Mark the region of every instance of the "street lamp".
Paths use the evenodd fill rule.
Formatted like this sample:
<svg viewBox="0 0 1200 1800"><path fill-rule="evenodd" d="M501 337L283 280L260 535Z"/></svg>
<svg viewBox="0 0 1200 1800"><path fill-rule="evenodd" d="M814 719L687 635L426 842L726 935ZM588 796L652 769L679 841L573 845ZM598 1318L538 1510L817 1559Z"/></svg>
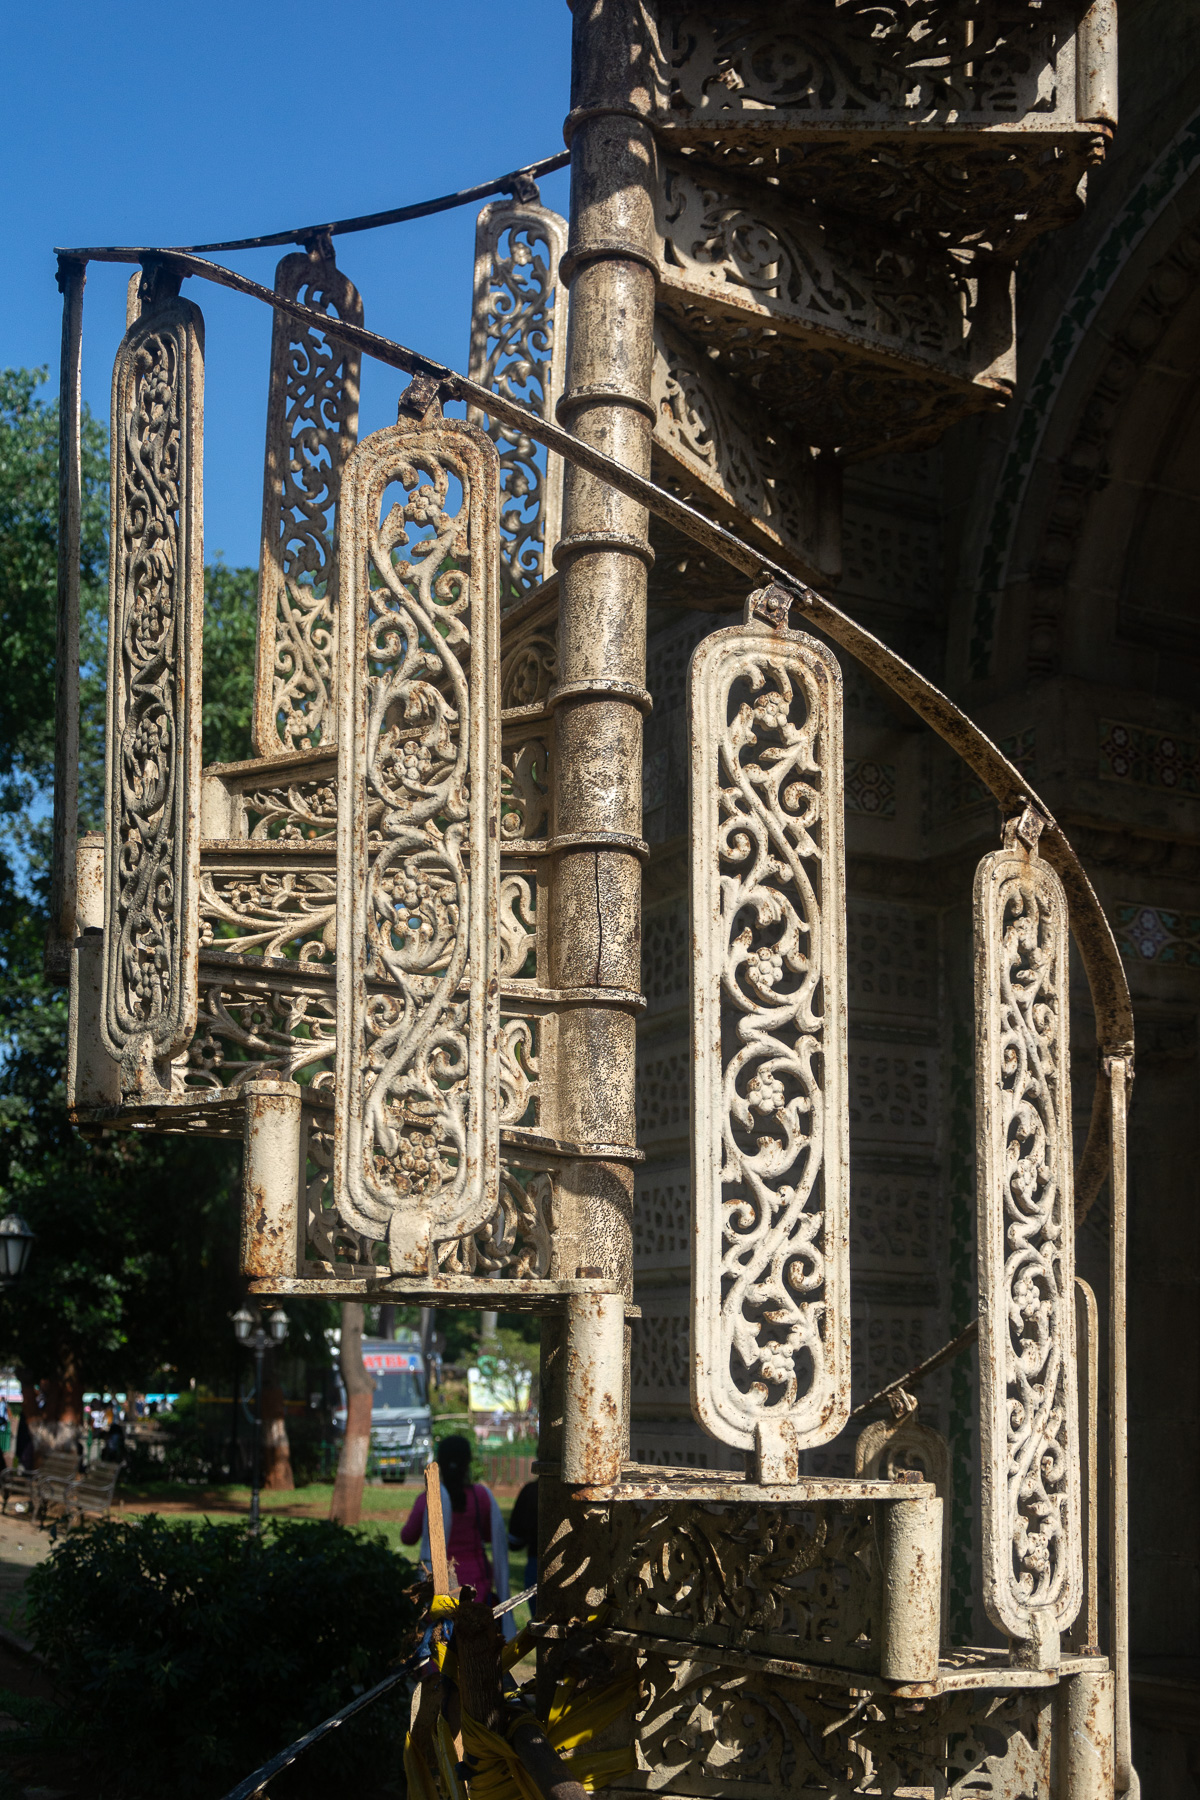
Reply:
<svg viewBox="0 0 1200 1800"><path fill-rule="evenodd" d="M250 1533L257 1535L260 1529L260 1484L263 1362L265 1351L272 1346L281 1346L288 1334L287 1314L280 1308L275 1308L267 1316L267 1331L263 1329L257 1314L244 1305L232 1317L236 1340L240 1345L253 1350L255 1358L255 1399L252 1447L252 1489L250 1519Z"/></svg>
<svg viewBox="0 0 1200 1800"><path fill-rule="evenodd" d="M35 1235L25 1221L15 1211L0 1220L0 1287L7 1287L15 1282L23 1275Z"/></svg>

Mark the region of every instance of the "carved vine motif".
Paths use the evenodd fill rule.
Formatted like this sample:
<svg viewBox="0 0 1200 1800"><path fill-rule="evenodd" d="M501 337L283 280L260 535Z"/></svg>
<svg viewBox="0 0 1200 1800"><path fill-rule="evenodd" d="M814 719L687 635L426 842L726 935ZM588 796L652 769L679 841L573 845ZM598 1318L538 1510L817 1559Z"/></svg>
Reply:
<svg viewBox="0 0 1200 1800"><path fill-rule="evenodd" d="M535 979L537 972L537 881L535 871L530 869L520 872L505 872L501 877L499 907L499 973L502 980Z"/></svg>
<svg viewBox="0 0 1200 1800"><path fill-rule="evenodd" d="M338 1204L346 1224L368 1236L387 1239L393 1272L430 1272L435 1242L477 1229L496 1209L498 1011L495 982L498 877L498 792L496 452L482 432L439 418L435 424L380 432L358 448L343 482L341 682L338 942L349 947L350 973L339 985Z"/></svg>
<svg viewBox="0 0 1200 1800"><path fill-rule="evenodd" d="M966 7L957 0L904 0L885 8L860 0L817 11L794 2L780 7L741 6L719 16L682 11L663 33L665 104L672 123L764 126L764 111L798 121L841 121L849 124L958 122L973 125L1074 117L1074 95L1058 81L1056 59L1073 34L1074 18L1067 6L1032 8L1015 0Z"/></svg>
<svg viewBox="0 0 1200 1800"><path fill-rule="evenodd" d="M763 1673L649 1656L640 1659L641 1696L635 1739L639 1764L676 1793L728 1794L803 1793L835 1800L908 1791L932 1792L952 1800L1050 1800L1051 1703L1041 1694L954 1693L917 1707L878 1696L858 1703L813 1685Z"/></svg>
<svg viewBox="0 0 1200 1800"><path fill-rule="evenodd" d="M697 288L854 339L863 338L944 359L961 351L969 331L974 302L970 283L949 264L844 227L828 236L819 222L786 225L761 206L698 178L689 170L666 167L659 223L667 272Z"/></svg>
<svg viewBox="0 0 1200 1800"><path fill-rule="evenodd" d="M543 705L558 672L557 622L549 622L524 631L512 642L506 642L503 651L501 674L501 705L505 709Z"/></svg>
<svg viewBox="0 0 1200 1800"><path fill-rule="evenodd" d="M702 303L688 298L685 290L669 289L663 301L704 355L735 382L745 404L753 405L758 395L769 395L774 412L815 446L852 451L877 451L882 434L887 436L891 450L917 448L936 441L950 426L973 411L1002 404L1001 392L987 383L970 384L932 368L927 375L903 372L859 351L828 346L810 353L771 327L750 322L744 309L723 306L717 296Z"/></svg>
<svg viewBox="0 0 1200 1800"><path fill-rule="evenodd" d="M1074 1252L1067 984L1067 904L1061 885L1050 867L1016 849L984 857L976 877L977 1103L980 1108L979 1227L985 1604L996 1623L1018 1639L1066 1629L1076 1616L1082 1592L1078 1434L1074 1346Z"/></svg>
<svg viewBox="0 0 1200 1800"><path fill-rule="evenodd" d="M202 870L200 889L200 946L269 958L290 958L304 964L321 963L331 966L335 947L336 880L333 870Z"/></svg>
<svg viewBox="0 0 1200 1800"><path fill-rule="evenodd" d="M686 1504L641 1506L623 1507L614 1548L611 1593L614 1611L624 1629L720 1644L863 1670L878 1667L879 1649L873 1638L881 1604L880 1568L871 1512L865 1505L853 1510L825 1502L805 1509L742 1505L723 1507Z"/></svg>
<svg viewBox="0 0 1200 1800"><path fill-rule="evenodd" d="M554 1228L553 1183L551 1175L501 1163L498 1207L489 1221L473 1234L443 1243L438 1250L438 1270L448 1274L468 1274L505 1279L544 1278L550 1274L552 1233Z"/></svg>
<svg viewBox="0 0 1200 1800"><path fill-rule="evenodd" d="M566 222L535 200L491 202L478 216L469 371L471 378L497 393L520 402L551 420L564 383L566 298L557 273L567 240ZM502 606L509 606L542 583L549 571L548 554L559 534L562 475L560 458L550 456L516 428L490 420L473 408L470 422L484 427L496 444L500 457Z"/></svg>
<svg viewBox="0 0 1200 1800"><path fill-rule="evenodd" d="M360 1268L374 1268L378 1245L369 1238L348 1228L340 1216L335 1205L333 1176L334 1148L331 1119L327 1127L313 1121L306 1129L304 1193L307 1250L312 1253L311 1259L328 1268L344 1268L347 1264Z"/></svg>
<svg viewBox="0 0 1200 1800"><path fill-rule="evenodd" d="M548 741L546 737L516 739L508 737L502 748L500 832L508 847L532 840L545 838L549 833L550 782Z"/></svg>
<svg viewBox="0 0 1200 1800"><path fill-rule="evenodd" d="M655 441L695 472L738 512L805 556L812 554L816 523L811 484L805 481L813 455L804 447L776 442L761 414L753 426L744 418L735 393L710 367L701 369L697 350L660 318L656 318L651 398L656 412Z"/></svg>
<svg viewBox="0 0 1200 1800"><path fill-rule="evenodd" d="M760 1429L788 1427L798 1445L823 1443L838 1433L849 1405L848 1194L846 1128L845 951L840 670L829 652L811 638L750 625L710 635L694 654L689 680L693 769L692 913L695 931L693 1161L697 1231L693 1283L693 1393L700 1420L712 1434L739 1448L752 1449Z"/></svg>
<svg viewBox="0 0 1200 1800"><path fill-rule="evenodd" d="M501 1023L498 1044L499 1119L502 1125L534 1127L537 1123L539 1062L538 1051L538 1021L534 1018L518 1016L505 1018Z"/></svg>
<svg viewBox="0 0 1200 1800"><path fill-rule="evenodd" d="M1034 136L1000 139L984 134L943 144L919 133L910 141L889 135L877 141L864 132L781 142L779 132L768 128L752 138L699 146L691 163L699 178L729 190L739 179L770 177L781 200L806 207L814 201L854 218L870 218L928 249L984 245L1008 257L1019 257L1033 239L1076 218L1081 210L1080 190L1089 169L1103 161L1106 139L1078 131L1048 145Z"/></svg>
<svg viewBox="0 0 1200 1800"><path fill-rule="evenodd" d="M335 718L330 691L335 659L338 499L343 466L357 439L360 354L340 341L277 312L274 317L264 479L258 656L255 701L255 740L260 756L271 757L333 741ZM331 243L283 258L276 269L275 293L350 323L362 324L363 308L357 289L337 267Z"/></svg>
<svg viewBox="0 0 1200 1800"><path fill-rule="evenodd" d="M337 828L337 789L333 779L317 777L248 791L241 797L247 836L254 840L309 842L324 838L333 839Z"/></svg>
<svg viewBox="0 0 1200 1800"><path fill-rule="evenodd" d="M195 1021L203 550L199 495L203 396L203 322L197 308L165 291L161 270L153 293L121 343L114 372L111 445L113 522L111 548L107 699L106 938L103 1026L107 1049L124 1062L123 1088L147 1094L163 1086L163 1063L186 1044Z"/></svg>
<svg viewBox="0 0 1200 1800"><path fill-rule="evenodd" d="M299 975L256 975L253 970L218 967L207 961L201 972L199 1013L195 1032L176 1068L176 1085L188 1089L234 1089L244 1081L276 1073L319 1090L332 1087L335 1040L335 1001L331 982L306 981Z"/></svg>

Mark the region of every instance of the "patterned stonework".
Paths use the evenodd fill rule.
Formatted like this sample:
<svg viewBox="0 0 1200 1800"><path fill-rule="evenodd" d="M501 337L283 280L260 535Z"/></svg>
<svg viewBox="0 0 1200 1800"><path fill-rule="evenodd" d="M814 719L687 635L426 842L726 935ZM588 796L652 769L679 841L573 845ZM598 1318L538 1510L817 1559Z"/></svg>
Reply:
<svg viewBox="0 0 1200 1800"><path fill-rule="evenodd" d="M1191 795L1200 794L1200 741L1129 724L1101 719L1098 723L1100 778Z"/></svg>
<svg viewBox="0 0 1200 1800"><path fill-rule="evenodd" d="M1134 902L1118 904L1114 921L1118 946L1124 959L1165 965L1200 967L1200 914L1147 906Z"/></svg>
<svg viewBox="0 0 1200 1800"><path fill-rule="evenodd" d="M869 816L892 819L896 816L896 770L894 764L865 759L847 758L845 766L845 798L847 811Z"/></svg>

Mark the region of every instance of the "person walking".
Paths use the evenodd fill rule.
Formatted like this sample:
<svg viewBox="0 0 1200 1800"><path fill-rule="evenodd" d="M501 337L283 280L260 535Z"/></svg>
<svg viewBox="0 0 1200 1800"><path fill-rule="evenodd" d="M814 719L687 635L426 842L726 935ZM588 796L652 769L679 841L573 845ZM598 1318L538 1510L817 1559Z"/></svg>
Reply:
<svg viewBox="0 0 1200 1800"><path fill-rule="evenodd" d="M473 1586L477 1599L493 1606L509 1597L508 1547L506 1530L499 1505L486 1484L469 1482L472 1451L467 1438L453 1434L439 1441L437 1452L447 1556L459 1586ZM426 1566L431 1566L429 1526L424 1492L417 1499L400 1533L404 1545L422 1544L421 1555ZM512 1614L506 1614L502 1621L506 1638L516 1632Z"/></svg>

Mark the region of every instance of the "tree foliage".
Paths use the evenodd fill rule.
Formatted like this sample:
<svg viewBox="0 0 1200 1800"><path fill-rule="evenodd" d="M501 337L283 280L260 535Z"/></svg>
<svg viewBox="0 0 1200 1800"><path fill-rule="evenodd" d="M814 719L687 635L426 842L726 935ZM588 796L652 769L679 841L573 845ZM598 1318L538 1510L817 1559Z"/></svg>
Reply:
<svg viewBox="0 0 1200 1800"><path fill-rule="evenodd" d="M57 404L37 397L46 371L9 370L0 374L0 606L8 652L0 664L0 812L8 815L7 845L0 852L0 1211L19 1210L37 1234L28 1273L0 1302L0 1355L51 1379L74 1366L89 1386L139 1386L162 1368L227 1388L231 1357L229 1318L244 1292L237 1268L241 1150L232 1142L120 1133L85 1141L68 1125L65 1113L66 993L46 979L41 965L48 919L48 813L53 767L57 528ZM84 409L81 631L81 827L102 826L108 475L106 432ZM206 571L204 744L206 759L227 761L249 756L257 575L218 562ZM292 1307L291 1351L325 1356L320 1334L331 1309L310 1303Z"/></svg>
<svg viewBox="0 0 1200 1800"><path fill-rule="evenodd" d="M412 1647L418 1613L411 1592L414 1570L378 1539L322 1522L270 1521L258 1540L241 1526L170 1523L151 1515L71 1533L31 1575L26 1594L31 1635L71 1702L75 1726L97 1756L103 1794L174 1795L210 1800L384 1676ZM379 1779L397 1770L402 1752L408 1702L402 1686L306 1757L270 1791L295 1795L378 1787Z"/></svg>
<svg viewBox="0 0 1200 1800"><path fill-rule="evenodd" d="M53 768L58 514L58 403L37 397L47 370L0 370L0 627L6 652L0 662L0 804L10 811L48 781ZM99 643L95 628L104 611L107 580L108 497L107 432L85 407L82 422L81 600L84 656L94 662Z"/></svg>

